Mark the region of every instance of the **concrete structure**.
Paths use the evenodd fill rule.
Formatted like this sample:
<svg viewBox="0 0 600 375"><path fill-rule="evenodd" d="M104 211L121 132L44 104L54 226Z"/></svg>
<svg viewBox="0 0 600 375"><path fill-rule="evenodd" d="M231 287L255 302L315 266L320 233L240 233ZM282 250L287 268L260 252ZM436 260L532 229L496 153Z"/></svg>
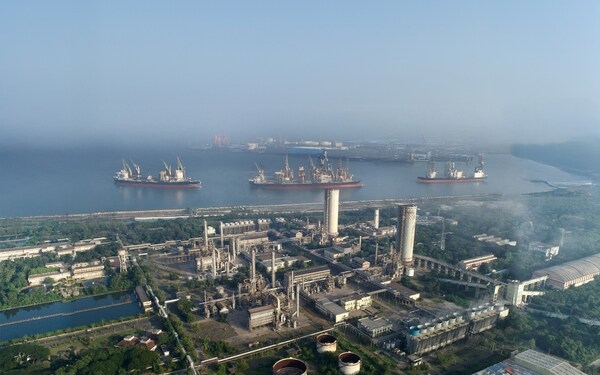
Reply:
<svg viewBox="0 0 600 375"><path fill-rule="evenodd" d="M413 254L414 242L416 227L417 205L398 205L398 223L396 243L396 252L400 254L400 260L404 266L411 266L413 262Z"/></svg>
<svg viewBox="0 0 600 375"><path fill-rule="evenodd" d="M363 269L368 269L370 266L370 262L362 258L358 257L354 257L353 259L352 257L352 264L357 267Z"/></svg>
<svg viewBox="0 0 600 375"><path fill-rule="evenodd" d="M379 229L380 219L380 213L379 209L375 209L374 214L374 226L373 224L374 229Z"/></svg>
<svg viewBox="0 0 600 375"><path fill-rule="evenodd" d="M339 204L339 189L326 189L324 193L324 216L325 234L330 237L334 238L338 236L338 226Z"/></svg>
<svg viewBox="0 0 600 375"><path fill-rule="evenodd" d="M360 356L352 352L342 352L338 357L338 363L340 371L345 375L350 375L359 374L361 367L361 360Z"/></svg>
<svg viewBox="0 0 600 375"><path fill-rule="evenodd" d="M485 264L491 263L498 259L497 258L497 257L492 254L488 254L481 256L462 260L458 262L459 267L469 270L472 269L477 269L480 265Z"/></svg>
<svg viewBox="0 0 600 375"><path fill-rule="evenodd" d="M43 253L51 252L55 252L63 248L69 248L69 251L72 251L72 245L68 242L61 242L57 243L46 243L39 245L5 249L0 250L0 261L16 259L29 258L36 257Z"/></svg>
<svg viewBox="0 0 600 375"><path fill-rule="evenodd" d="M122 249L118 251L119 267L119 271L122 273L126 273L127 271L127 254L126 250Z"/></svg>
<svg viewBox="0 0 600 375"><path fill-rule="evenodd" d="M335 352L337 349L337 340L335 336L328 334L322 334L317 336L316 340L317 350L318 353L331 352Z"/></svg>
<svg viewBox="0 0 600 375"><path fill-rule="evenodd" d="M337 304L336 304L327 298L322 298L315 300L315 306L317 310L328 318L336 323L346 320L349 316L349 312Z"/></svg>
<svg viewBox="0 0 600 375"><path fill-rule="evenodd" d="M410 354L422 355L446 346L451 344L464 338L468 335L476 334L493 327L496 323L498 319L502 319L508 316L508 309L501 305L495 306L487 304L476 308L468 310L461 314L457 313L433 320L422 325L410 327L405 336L407 344L407 353Z"/></svg>
<svg viewBox="0 0 600 375"><path fill-rule="evenodd" d="M299 283L309 283L317 281L321 281L327 279L331 274L329 267L325 265L322 265L294 271L290 271L285 273L284 278L285 286L289 287L294 286Z"/></svg>
<svg viewBox="0 0 600 375"><path fill-rule="evenodd" d="M140 302L140 307L145 311L143 312L151 311L152 309L152 302L151 302L142 286L136 286L135 291L135 293L138 298L139 304Z"/></svg>
<svg viewBox="0 0 600 375"><path fill-rule="evenodd" d="M576 287L587 283L593 281L596 277L600 276L600 254L595 254L595 255L569 262L559 265L540 270L534 272L534 277L538 277L546 275L548 276L548 284L559 289L566 289L572 286Z"/></svg>
<svg viewBox="0 0 600 375"><path fill-rule="evenodd" d="M417 301L420 297L420 292L415 291L400 284L395 282L391 282L389 285L393 290L397 291L401 295L405 297Z"/></svg>
<svg viewBox="0 0 600 375"><path fill-rule="evenodd" d="M528 298L532 296L543 295L545 291L537 291L532 289L543 288L549 276L544 275L527 281L522 282L518 281L510 281L507 286L505 298L514 306L519 306L527 301Z"/></svg>
<svg viewBox="0 0 600 375"><path fill-rule="evenodd" d="M358 294L354 294L340 299L339 303L341 307L348 311L358 310L364 307L372 306L372 296L365 294L360 295Z"/></svg>
<svg viewBox="0 0 600 375"><path fill-rule="evenodd" d="M60 271L56 271L44 273L43 274L31 275L28 278L28 282L31 286L43 284L45 279L50 278L54 282L62 281L71 277L71 271L62 270Z"/></svg>
<svg viewBox="0 0 600 375"><path fill-rule="evenodd" d="M372 338L379 337L392 332L393 326L391 322L383 318L379 318L373 319L370 317L366 317L358 320L358 328Z"/></svg>
<svg viewBox="0 0 600 375"><path fill-rule="evenodd" d="M72 266L72 278L75 280L86 280L104 277L104 265L99 260L94 262L85 263L77 263Z"/></svg>
<svg viewBox="0 0 600 375"><path fill-rule="evenodd" d="M301 360L293 358L287 358L277 361L272 367L272 375L303 375L307 374L308 368L305 362Z"/></svg>
<svg viewBox="0 0 600 375"><path fill-rule="evenodd" d="M531 242L529 245L529 251L533 251L538 252L543 254L547 260L551 259L555 256L559 254L560 248L559 246L555 246L547 244L540 242Z"/></svg>
<svg viewBox="0 0 600 375"><path fill-rule="evenodd" d="M269 305L267 306L263 306L250 309L247 310L248 314L248 328L251 332L255 328L261 327L265 325L272 324L274 323L275 313L274 315L275 310L273 306Z"/></svg>

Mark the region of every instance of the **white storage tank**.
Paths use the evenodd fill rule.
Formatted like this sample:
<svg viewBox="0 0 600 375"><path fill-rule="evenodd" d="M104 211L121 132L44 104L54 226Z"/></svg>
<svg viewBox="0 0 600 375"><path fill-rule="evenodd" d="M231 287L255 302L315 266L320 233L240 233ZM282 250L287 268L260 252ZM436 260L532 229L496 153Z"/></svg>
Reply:
<svg viewBox="0 0 600 375"><path fill-rule="evenodd" d="M351 375L360 373L361 364L361 360L360 356L352 352L343 352L338 357L338 362L339 368L342 373L346 375Z"/></svg>
<svg viewBox="0 0 600 375"><path fill-rule="evenodd" d="M337 349L337 340L335 336L328 334L322 334L317 336L316 340L317 350L319 353L330 352L335 352Z"/></svg>
<svg viewBox="0 0 600 375"><path fill-rule="evenodd" d="M415 273L415 269L412 267L407 267L406 266L405 271L406 276L410 277L414 277Z"/></svg>
<svg viewBox="0 0 600 375"><path fill-rule="evenodd" d="M307 374L308 367L304 361L294 358L286 358L278 361L273 365L272 370L272 375L303 375Z"/></svg>

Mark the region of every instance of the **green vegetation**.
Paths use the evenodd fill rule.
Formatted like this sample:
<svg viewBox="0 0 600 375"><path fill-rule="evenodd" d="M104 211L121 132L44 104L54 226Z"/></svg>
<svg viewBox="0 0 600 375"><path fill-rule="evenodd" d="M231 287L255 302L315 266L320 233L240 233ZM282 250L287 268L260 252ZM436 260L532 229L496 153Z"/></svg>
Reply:
<svg viewBox="0 0 600 375"><path fill-rule="evenodd" d="M596 280L588 284L576 288L572 288L564 291L556 290L548 290L545 295L534 297L528 305L533 308L555 313L559 313L589 319L600 320L600 281Z"/></svg>
<svg viewBox="0 0 600 375"><path fill-rule="evenodd" d="M600 357L600 342L597 338L600 334L600 326L589 326L581 323L576 319L563 320L529 315L519 311L511 310L508 318L498 324L498 328L487 332L483 335L485 339L483 345L487 347L498 347L502 345L510 347L524 349L536 347L545 352L564 358L568 360L586 365Z"/></svg>
<svg viewBox="0 0 600 375"><path fill-rule="evenodd" d="M212 341L206 338L201 338L201 348L203 353L208 357L219 357L235 353L235 348L230 344L226 342L222 341Z"/></svg>
<svg viewBox="0 0 600 375"><path fill-rule="evenodd" d="M136 374L147 373L147 369L151 368L153 372L161 372L161 362L159 355L156 352L137 347L125 349L124 348L96 348L84 350L73 363L67 365L61 360L57 360L52 364L52 368L56 375L68 375L124 374Z"/></svg>
<svg viewBox="0 0 600 375"><path fill-rule="evenodd" d="M22 374L45 373L44 369L46 366L43 362L47 361L49 357L50 351L45 347L33 344L21 344L19 345L8 346L0 349L0 373L5 374Z"/></svg>
<svg viewBox="0 0 600 375"><path fill-rule="evenodd" d="M0 280L3 280L0 284L0 309L8 309L26 305L36 304L54 301L61 299L61 297L57 292L53 291L46 292L43 287L31 288L28 289L28 283L27 278L32 270L43 268L47 259L42 257L27 259L17 259L13 261L6 261L0 262Z"/></svg>

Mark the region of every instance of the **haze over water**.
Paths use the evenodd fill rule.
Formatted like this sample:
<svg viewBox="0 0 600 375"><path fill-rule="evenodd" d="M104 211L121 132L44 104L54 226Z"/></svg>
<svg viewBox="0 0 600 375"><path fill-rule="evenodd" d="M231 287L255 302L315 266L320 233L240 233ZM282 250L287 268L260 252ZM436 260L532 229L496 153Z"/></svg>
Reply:
<svg viewBox="0 0 600 375"><path fill-rule="evenodd" d="M187 149L102 149L98 148L73 151L13 150L0 152L0 168L4 177L0 187L0 217L83 213L111 211L246 205L260 205L294 203L316 203L322 201L322 193L317 190L263 190L249 187L248 179L256 175L255 161L270 175L283 166L284 155L237 153ZM585 179L545 165L504 154L485 155L487 181L478 183L420 184L415 181L417 176L423 175L427 166L425 162L412 164L350 161L350 171L366 185L361 189L342 189L341 200L346 201L441 196L458 196L497 193L511 195L549 190L548 186L530 181L573 182ZM202 181L203 188L181 190L115 186L112 177L121 166L121 159L132 160L141 166L143 175L157 175L163 160L174 165L176 156L180 156L189 176ZM295 169L301 165L309 166L307 157L290 157L290 165ZM469 175L475 166L474 162L469 165L456 164ZM443 163L437 163L438 172L443 170Z"/></svg>

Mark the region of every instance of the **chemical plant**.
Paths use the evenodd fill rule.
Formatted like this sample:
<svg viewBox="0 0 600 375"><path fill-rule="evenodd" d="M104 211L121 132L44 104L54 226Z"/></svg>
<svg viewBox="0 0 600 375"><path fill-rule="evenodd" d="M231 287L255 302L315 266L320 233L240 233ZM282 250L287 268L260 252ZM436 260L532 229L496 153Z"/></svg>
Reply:
<svg viewBox="0 0 600 375"><path fill-rule="evenodd" d="M358 374L364 359L345 341L339 342L337 335L341 334L380 349L393 361L409 366L421 364L422 356L461 341L491 328L508 315L508 309L501 301L518 299L531 292L528 288L509 285L473 271L472 265L493 261L492 257L479 257L462 265L454 265L414 253L419 208L413 203L397 204L394 216L385 218L387 226L381 224L380 208L373 208L373 219L368 222L340 225L340 190L324 189L322 219L304 220L293 216L224 222L204 222L203 237L180 243L178 254L169 253L152 259L157 269L166 272L184 272L183 279L208 285L199 292L191 290L165 302L161 309L174 310L169 306L182 298L189 298L200 321L228 322L236 344L247 346L246 352L234 355L232 360L284 345L273 343L275 331L293 341L310 337L315 343L317 353L337 353L339 369L343 374ZM481 303L469 309L422 300L421 293L405 286L405 281L422 274L436 275L442 281L457 284L473 291ZM311 364L297 358L292 354L277 361L272 366L272 374L302 374L311 372ZM157 249L156 245L125 247L128 253ZM218 358L219 363L227 363L229 358ZM298 229L286 229L292 224Z"/></svg>

